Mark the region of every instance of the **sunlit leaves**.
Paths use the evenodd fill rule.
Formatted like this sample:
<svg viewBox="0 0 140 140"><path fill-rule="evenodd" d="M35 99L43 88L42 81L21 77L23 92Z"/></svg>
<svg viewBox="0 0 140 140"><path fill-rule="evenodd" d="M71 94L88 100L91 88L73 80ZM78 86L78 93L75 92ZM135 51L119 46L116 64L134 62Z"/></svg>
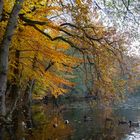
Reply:
<svg viewBox="0 0 140 140"><path fill-rule="evenodd" d="M35 29L34 26L26 25L24 22L20 21L20 23L16 31L12 40L12 44L11 45L9 66L10 70L9 77L10 82L15 77L13 73L12 73L16 63L15 52L18 49L20 53L20 57L19 60L20 64L18 68L21 73L21 85L26 83L30 79L35 79L36 83L35 90L36 93L42 92L47 93L45 92L50 91L52 95L56 97L67 92L67 90L63 88L65 84L66 85L72 87L74 84L68 81L73 77L69 75L73 74L72 73L72 67L78 63L79 63L79 59L66 54L66 52L70 47L70 45L60 40L52 41L46 36ZM23 8L21 12L22 13L26 15L31 20L35 20L40 21L47 22L47 14L53 10L61 10L57 7L45 7L45 5L41 4L40 5L40 1L25 1ZM46 24L48 25L44 25L42 26L36 25L36 27L43 31L48 33L52 38L54 38L60 35L59 29L58 29L57 25L54 24L50 22ZM35 6L35 11L31 12L32 6ZM65 76L67 72L68 76ZM37 5L34 4L37 3ZM45 14L46 18L44 16Z"/></svg>
<svg viewBox="0 0 140 140"><path fill-rule="evenodd" d="M75 1L72 6L70 3L60 6L57 1L37 0L25 0L21 11L18 19L19 24L12 39L10 50L9 61L9 75L8 80L11 81L13 77L15 77L13 72L14 68L17 68L15 55L16 49L20 52L18 68L20 72L20 76L21 84L27 85L28 80L35 80L35 87L36 93L46 93L50 92L56 97L69 91L63 88L66 86L72 87L75 85L69 81L73 78L73 69L78 65L82 64L85 70L84 76L83 76L85 83L91 84L90 81L92 81L91 91L90 89L91 94L95 94L97 93L100 99L104 99L106 100L113 99L119 95L118 90L123 91L123 87L125 86L125 82L120 78L117 79L116 77L121 75L121 65L119 65L122 60L123 56L124 46L123 47L124 40L123 36L119 33L118 33L114 27L109 28L105 28L98 20L98 16L96 12L91 11L91 0L85 1L79 0ZM71 20L72 23L67 23L59 25L60 21L62 22L62 20L50 20L52 16L57 17L57 14L64 11L70 14ZM0 36L2 39L6 21L0 23L2 32ZM7 1L7 7L4 8L8 12L10 11L12 2L10 6ZM72 49L78 54L73 57ZM92 13L94 17L91 16Z"/></svg>

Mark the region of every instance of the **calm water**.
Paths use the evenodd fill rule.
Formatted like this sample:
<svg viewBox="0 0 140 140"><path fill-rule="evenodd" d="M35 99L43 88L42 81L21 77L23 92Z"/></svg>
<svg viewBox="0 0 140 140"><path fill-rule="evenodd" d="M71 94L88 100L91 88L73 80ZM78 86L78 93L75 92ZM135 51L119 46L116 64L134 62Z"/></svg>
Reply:
<svg viewBox="0 0 140 140"><path fill-rule="evenodd" d="M95 103L88 101L90 102L80 102L70 103L66 105L60 105L58 109L50 104L46 105L34 105L30 111L28 118L32 123L32 129L28 129L25 118L23 115L24 111L19 110L16 118L14 126L10 126L3 131L4 136L3 139L8 140L12 139L13 140L140 140L140 127L137 128L133 127L130 128L128 125L118 125L119 120L140 122L140 95L133 96L123 103L117 106L112 108L108 107L98 106L93 107ZM85 114L88 118L88 121L84 121ZM65 124L65 120L69 120L69 124Z"/></svg>

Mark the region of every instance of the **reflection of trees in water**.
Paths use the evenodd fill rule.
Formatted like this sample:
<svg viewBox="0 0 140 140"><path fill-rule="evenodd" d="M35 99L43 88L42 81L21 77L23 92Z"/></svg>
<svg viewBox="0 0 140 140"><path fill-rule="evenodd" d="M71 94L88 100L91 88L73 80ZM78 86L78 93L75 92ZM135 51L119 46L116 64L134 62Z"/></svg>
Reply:
<svg viewBox="0 0 140 140"><path fill-rule="evenodd" d="M74 140L78 140L82 139L89 140L120 140L126 134L130 133L133 130L128 127L128 125L118 125L118 120L125 120L121 114L116 115L115 111L110 107L103 108L95 106L94 107L94 108L89 109L89 105L87 109L80 108L82 109L76 108L70 108L70 104L68 109L65 105L64 105L54 108L52 104L44 105L44 106L38 105L32 106L32 110L31 111L31 107L24 107L23 110L18 109L14 111L12 119L13 119L13 125L9 126L4 130L2 130L6 132L1 132L0 134L6 134L3 139L2 139L2 135L0 135L0 139L4 140L18 140L22 139L31 140L56 140L54 139L61 140L70 140L68 139ZM84 122L84 121L83 117L86 113L87 117L92 118L92 121L90 121ZM69 120L71 124L65 124L64 118ZM80 102L79 108L83 105L84 108L84 105ZM21 124L24 122L24 125Z"/></svg>
<svg viewBox="0 0 140 140"><path fill-rule="evenodd" d="M27 135L30 135L31 137L33 125L32 113L31 106L26 106L25 108L25 106L21 108L16 108L12 114L12 123L10 123L7 125L3 125L3 128L1 128L0 133L0 140L17 140L24 139L22 140L26 139Z"/></svg>
<svg viewBox="0 0 140 140"><path fill-rule="evenodd" d="M43 138L49 138L53 140L54 139L62 139L66 137L70 134L71 134L71 128L67 125L65 124L63 119L59 116L55 116L55 114L50 121L50 123L43 126L42 130L43 132L41 136ZM55 128L52 126L55 124L57 124L57 127ZM40 133L38 136L40 137Z"/></svg>
<svg viewBox="0 0 140 140"><path fill-rule="evenodd" d="M0 127L0 140L3 140L4 137L3 133L4 135L4 128L2 127Z"/></svg>
<svg viewBox="0 0 140 140"><path fill-rule="evenodd" d="M92 140L110 140L114 139L119 140L126 134L130 131L128 125L118 125L118 121L120 120L124 120L126 119L122 117L124 116L115 115L114 112L114 111L111 107L97 106L92 107L94 108L89 109L89 105L88 108L80 110L77 108L73 109L70 111L65 113L67 117L70 116L70 118L74 120L78 119L74 124L76 131L74 135L74 138L79 139ZM84 122L82 121L85 114L86 114L87 117L92 118L92 121L88 121ZM81 121L80 125L76 122ZM72 115L77 115L73 117ZM73 112L73 113L70 112L74 111Z"/></svg>
<svg viewBox="0 0 140 140"><path fill-rule="evenodd" d="M69 124L65 124L65 122L61 113L60 114L60 110L57 108L54 109L53 106L49 105L49 109L48 107L43 108L45 109L44 113L40 112L36 113L38 112L34 113L37 115L35 117L34 115L35 121L35 122L39 122L35 124L38 125L36 130L34 131L33 132L33 136L29 138L31 139L29 140L40 140L38 139L45 140L56 140L54 139L61 140L66 139L68 137L72 134L72 129L70 125ZM41 119L43 123L41 125Z"/></svg>
<svg viewBox="0 0 140 140"><path fill-rule="evenodd" d="M92 136L91 137L96 140L96 139L99 140L97 139L106 140L118 140L123 139L121 138L130 131L131 131L129 127L130 126L126 124L124 125L119 124L119 120L127 120L122 116L120 116L115 114L113 109L110 107L106 107L103 109L98 109L96 112L96 116L97 120L95 122L96 125L101 126L96 129L98 130L92 130L94 131Z"/></svg>
<svg viewBox="0 0 140 140"><path fill-rule="evenodd" d="M8 125L0 129L0 140L53 140L57 139L58 140L62 140L68 138L72 133L72 129L70 125L69 124L65 124L65 122L61 113L60 114L60 110L64 108L63 106L60 106L60 108L54 108L53 105L43 107L39 105L35 106L34 105L31 109L31 106L25 106L19 109L19 108L15 110L14 111L12 115L12 124L10 125ZM54 125L54 124L57 124L55 128Z"/></svg>

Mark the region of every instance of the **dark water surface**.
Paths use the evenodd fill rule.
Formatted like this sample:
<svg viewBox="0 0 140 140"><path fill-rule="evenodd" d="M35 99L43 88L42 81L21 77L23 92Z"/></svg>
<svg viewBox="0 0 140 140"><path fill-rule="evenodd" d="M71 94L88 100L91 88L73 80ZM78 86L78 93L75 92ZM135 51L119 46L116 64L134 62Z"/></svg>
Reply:
<svg viewBox="0 0 140 140"><path fill-rule="evenodd" d="M0 133L4 134L3 139L6 140L140 140L140 127L131 127L127 124L123 125L118 123L120 119L120 121L128 121L130 120L136 122L140 122L140 95L134 95L125 102L115 107L109 107L97 106L93 107L95 102L89 102L91 101L85 102L86 101L80 102L69 103L66 105L61 105L57 108L50 104L46 105L39 104L32 107L32 112L30 112L30 117L28 117L31 122L30 126L27 125L28 123L23 116L24 111L18 113L15 122L14 126L10 126L3 131L2 129ZM69 124L65 124L65 120L68 120ZM84 118L85 114L87 117L86 121ZM32 127L32 129L29 128Z"/></svg>

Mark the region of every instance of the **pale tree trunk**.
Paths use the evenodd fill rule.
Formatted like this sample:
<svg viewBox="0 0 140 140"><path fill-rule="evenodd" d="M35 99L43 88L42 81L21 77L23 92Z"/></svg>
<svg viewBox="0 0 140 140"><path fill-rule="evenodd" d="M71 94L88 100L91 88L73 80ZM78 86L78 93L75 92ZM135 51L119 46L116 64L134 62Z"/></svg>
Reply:
<svg viewBox="0 0 140 140"><path fill-rule="evenodd" d="M32 111L31 107L32 103L32 92L33 92L36 80L33 78L34 79L29 78L29 81L28 81L24 96L24 106L23 107L25 111L24 116L25 116L27 128L32 128L33 126ZM35 52L34 61L33 59L32 69L35 70L36 66L36 64L38 52L36 54Z"/></svg>
<svg viewBox="0 0 140 140"><path fill-rule="evenodd" d="M32 102L32 94L34 87L35 83L35 79L30 79L27 84L27 85L24 96L24 102L25 104L30 106Z"/></svg>
<svg viewBox="0 0 140 140"><path fill-rule="evenodd" d="M34 88L35 81L33 78L31 81L31 78L28 82L28 84L25 92L24 99L25 100L24 103L23 109L25 110L24 115L26 122L27 128L33 128L33 124L32 111L31 107L32 103L32 92Z"/></svg>
<svg viewBox="0 0 140 140"><path fill-rule="evenodd" d="M0 0L0 22L2 18L3 6L4 3L3 0Z"/></svg>
<svg viewBox="0 0 140 140"><path fill-rule="evenodd" d="M24 0L16 0L16 2L13 8L8 22L4 36L2 41L0 45L0 115L5 115L6 111L5 104L5 95L7 80L8 64L9 48L9 46L11 42L12 37L14 33L15 29L17 25L17 21L18 15L22 7L22 4Z"/></svg>
<svg viewBox="0 0 140 140"><path fill-rule="evenodd" d="M24 103L30 106L32 102L32 93L34 89L36 79L35 81L34 77L33 79L29 78L29 81L28 81L24 96L24 99L26 103ZM32 66L32 70L35 70L36 66L37 56L38 56L38 52L36 52L34 57Z"/></svg>

